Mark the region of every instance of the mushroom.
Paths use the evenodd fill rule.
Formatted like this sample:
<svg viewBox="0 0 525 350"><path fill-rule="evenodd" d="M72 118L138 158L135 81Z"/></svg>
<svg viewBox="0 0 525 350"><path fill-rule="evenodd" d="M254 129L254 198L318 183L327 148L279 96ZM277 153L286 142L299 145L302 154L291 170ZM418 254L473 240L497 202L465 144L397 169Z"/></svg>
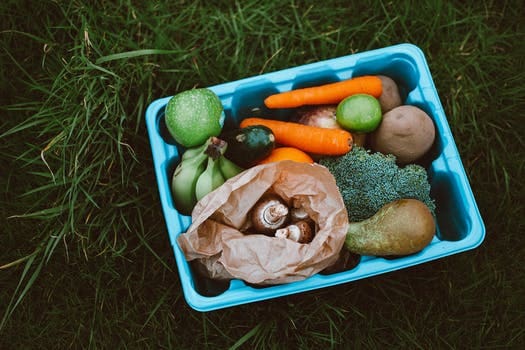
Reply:
<svg viewBox="0 0 525 350"><path fill-rule="evenodd" d="M309 216L309 214L302 204L297 198L292 201L292 205L290 209L290 219L291 223L294 223L300 221L306 221L311 224L315 224L314 223L313 219Z"/></svg>
<svg viewBox="0 0 525 350"><path fill-rule="evenodd" d="M290 215L292 222L296 222L301 220L305 220L309 219L309 216L307 212L301 207L293 207L295 208L291 208Z"/></svg>
<svg viewBox="0 0 525 350"><path fill-rule="evenodd" d="M289 225L286 227L276 230L275 237L289 239L299 243L307 243L311 242L314 236L314 232L312 228L310 223L306 220L301 220Z"/></svg>
<svg viewBox="0 0 525 350"><path fill-rule="evenodd" d="M251 220L253 227L257 233L260 233L268 235L273 235L277 229L281 228L288 222L289 216L289 209L285 202L278 196L274 194L267 194L262 197L255 205L252 209L251 214Z"/></svg>

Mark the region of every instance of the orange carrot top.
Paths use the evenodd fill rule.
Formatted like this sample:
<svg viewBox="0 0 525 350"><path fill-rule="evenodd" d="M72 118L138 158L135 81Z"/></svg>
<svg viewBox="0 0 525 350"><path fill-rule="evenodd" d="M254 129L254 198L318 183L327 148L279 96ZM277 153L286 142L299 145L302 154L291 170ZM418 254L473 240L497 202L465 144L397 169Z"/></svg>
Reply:
<svg viewBox="0 0 525 350"><path fill-rule="evenodd" d="M259 118L247 118L242 121L240 125L243 128L252 125L263 125L271 129L275 137L276 143L285 146L295 147L305 152L324 155L341 155L350 151L352 146L352 136L348 131L341 129L333 129L311 126L297 123Z"/></svg>
<svg viewBox="0 0 525 350"><path fill-rule="evenodd" d="M265 105L269 108L273 109L278 108L293 108L305 105L337 104L347 97L359 93L369 94L377 98L382 94L382 84L379 77L370 75L368 76L363 76L328 84L305 88L297 89L268 96L264 101Z"/></svg>

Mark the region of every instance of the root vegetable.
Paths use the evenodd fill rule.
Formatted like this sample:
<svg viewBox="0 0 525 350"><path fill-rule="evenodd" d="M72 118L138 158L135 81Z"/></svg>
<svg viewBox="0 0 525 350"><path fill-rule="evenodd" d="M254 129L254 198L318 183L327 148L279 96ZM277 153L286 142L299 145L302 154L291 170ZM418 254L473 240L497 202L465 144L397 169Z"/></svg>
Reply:
<svg viewBox="0 0 525 350"><path fill-rule="evenodd" d="M329 105L307 106L300 108L292 117L290 121L306 125L324 128L339 129L343 129L337 121L336 116L337 104L333 104ZM366 141L366 133L352 133L353 145L364 146Z"/></svg>
<svg viewBox="0 0 525 350"><path fill-rule="evenodd" d="M241 129L253 125L263 125L271 129L275 137L275 141L279 144L286 146L295 147L305 152L310 153L328 155L341 155L350 151L352 146L352 136L348 131L340 129L330 129L311 126L290 122L258 118L246 118L240 123Z"/></svg>
<svg viewBox="0 0 525 350"><path fill-rule="evenodd" d="M381 80L375 76L361 76L333 83L317 86L293 90L271 95L264 100L265 105L269 108L290 108L299 107L305 105L334 104L338 103L348 96L359 93L366 93L378 97L382 91L382 87Z"/></svg>
<svg viewBox="0 0 525 350"><path fill-rule="evenodd" d="M369 136L370 147L375 151L385 154L392 154L396 156L398 164L405 164L412 163L424 155L431 147L435 138L435 126L430 116L418 107L409 105L402 105L395 108L384 114L382 121L378 128Z"/></svg>
<svg viewBox="0 0 525 350"><path fill-rule="evenodd" d="M382 113L385 113L398 106L402 105L402 102L398 86L394 80L387 76L382 75L378 75L381 81L382 85L382 92L378 99L381 106Z"/></svg>
<svg viewBox="0 0 525 350"><path fill-rule="evenodd" d="M307 125L325 128L329 128L342 129L342 127L337 123L336 118L336 114L337 104L332 104L330 105L307 106L300 108L296 113L291 119L290 121L295 122L302 124Z"/></svg>

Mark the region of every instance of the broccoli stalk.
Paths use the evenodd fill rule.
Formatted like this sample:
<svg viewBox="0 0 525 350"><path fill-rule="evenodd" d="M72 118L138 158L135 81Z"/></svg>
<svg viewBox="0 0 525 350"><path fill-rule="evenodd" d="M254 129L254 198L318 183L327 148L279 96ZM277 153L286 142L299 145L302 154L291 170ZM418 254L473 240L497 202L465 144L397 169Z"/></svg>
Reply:
<svg viewBox="0 0 525 350"><path fill-rule="evenodd" d="M379 152L371 153L362 147L354 146L352 150L343 156L333 157L324 157L319 160L320 164L326 167L333 174L345 204L350 222L362 221L374 215L382 206L395 200L409 198L418 199L427 205L435 217L435 204L430 195L430 185L425 168L415 164L410 164L401 168L397 165L395 155L385 155Z"/></svg>

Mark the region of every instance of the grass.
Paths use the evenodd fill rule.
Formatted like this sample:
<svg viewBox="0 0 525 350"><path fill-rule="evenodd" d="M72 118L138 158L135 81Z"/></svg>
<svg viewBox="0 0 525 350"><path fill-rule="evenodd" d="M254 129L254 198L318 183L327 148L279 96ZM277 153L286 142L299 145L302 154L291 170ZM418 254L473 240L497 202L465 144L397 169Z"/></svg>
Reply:
<svg viewBox="0 0 525 350"><path fill-rule="evenodd" d="M525 107L525 46L524 9L521 1L375 1L367 5L356 2L342 7L337 1L237 1L197 2L179 1L133 2L127 0L82 2L7 0L0 3L0 159L2 192L0 210L0 348L200 348L398 348L521 348L525 343L525 270L519 258L525 256L523 213L524 150L522 112ZM152 100L197 86L207 86L301 64L400 43L413 42L424 51L487 229L486 241L476 250L354 283L204 314L193 311L184 301L161 212L144 122L144 111Z"/></svg>

